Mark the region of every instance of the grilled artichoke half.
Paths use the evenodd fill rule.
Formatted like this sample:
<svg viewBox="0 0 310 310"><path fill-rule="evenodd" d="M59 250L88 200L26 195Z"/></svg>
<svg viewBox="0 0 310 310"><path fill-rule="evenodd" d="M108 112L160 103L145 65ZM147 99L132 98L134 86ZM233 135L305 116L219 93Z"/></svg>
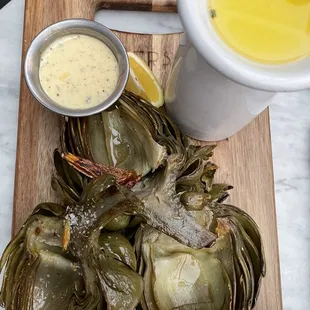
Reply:
<svg viewBox="0 0 310 310"><path fill-rule="evenodd" d="M52 178L52 186L63 199L65 206L54 204L40 204L28 219L17 236L9 244L2 257L1 270L5 267L5 275L1 293L1 299L6 308L14 310L33 309L135 309L152 310L189 309L240 310L253 308L258 297L261 280L265 273L265 264L263 248L259 231L254 221L243 211L233 206L223 204L231 187L225 184L215 184L213 178L218 167L209 161L215 146L198 147L191 145L165 113L132 94L124 94L115 107L98 115L87 118L69 119L65 124L62 136L62 152L55 151L54 158L57 176Z"/></svg>
<svg viewBox="0 0 310 310"><path fill-rule="evenodd" d="M194 211L197 217L206 223L206 228L213 231L217 234L217 238L210 248L196 249L190 248L161 232L147 225L141 226L137 232L135 244L138 262L139 273L143 276L144 288L142 303L143 309L152 310L179 309L194 310L217 309L251 309L255 306L259 292L261 280L265 273L264 255L258 229L253 221L247 214L232 206L213 203L199 211Z"/></svg>
<svg viewBox="0 0 310 310"><path fill-rule="evenodd" d="M103 230L107 223L117 215L134 209L141 203L128 189L118 186L114 177L105 175L90 183L85 190L83 197L83 201L66 207L56 204L45 203L38 206L6 249L2 257L0 266L2 271L6 263L4 279L1 292L2 305L8 310L39 309L49 310L62 309L104 309L123 310L134 309L140 301L143 287L142 278L136 271L136 258L133 248L125 236L117 232L112 233Z"/></svg>

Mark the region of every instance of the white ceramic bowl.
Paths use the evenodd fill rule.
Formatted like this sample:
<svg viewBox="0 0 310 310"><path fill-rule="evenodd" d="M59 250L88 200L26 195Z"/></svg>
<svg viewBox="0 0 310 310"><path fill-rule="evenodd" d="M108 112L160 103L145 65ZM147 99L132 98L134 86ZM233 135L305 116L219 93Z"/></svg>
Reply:
<svg viewBox="0 0 310 310"><path fill-rule="evenodd" d="M270 104L275 93L297 91L310 88L310 57L289 64L273 65L268 65L257 63L238 54L231 48L224 43L213 27L209 13L208 0L178 0L178 11L184 26L186 36L181 41L172 73L169 78L165 92L168 112L184 133L196 139L208 141L216 141L228 138L243 128Z"/></svg>
<svg viewBox="0 0 310 310"><path fill-rule="evenodd" d="M257 63L241 56L235 52L222 41L216 33L211 24L210 18L205 18L208 11L208 0L178 0L178 11L187 34L192 43L205 60L215 69L225 76L240 84L253 88L266 91L277 92L288 92L297 91L310 88L310 57L289 64L277 65L266 65Z"/></svg>

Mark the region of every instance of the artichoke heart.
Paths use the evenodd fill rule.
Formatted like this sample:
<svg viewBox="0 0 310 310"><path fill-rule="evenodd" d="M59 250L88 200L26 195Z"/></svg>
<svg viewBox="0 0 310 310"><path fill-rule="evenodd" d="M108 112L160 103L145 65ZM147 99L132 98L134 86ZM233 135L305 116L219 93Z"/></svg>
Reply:
<svg viewBox="0 0 310 310"><path fill-rule="evenodd" d="M153 310L174 309L228 309L231 301L231 284L225 269L212 250L208 249L197 250L186 247L164 234L151 228L143 234L145 234L142 243L143 258L145 262L146 271L144 275L145 290L145 309ZM152 294L147 293L152 289ZM230 255L228 246L227 250Z"/></svg>

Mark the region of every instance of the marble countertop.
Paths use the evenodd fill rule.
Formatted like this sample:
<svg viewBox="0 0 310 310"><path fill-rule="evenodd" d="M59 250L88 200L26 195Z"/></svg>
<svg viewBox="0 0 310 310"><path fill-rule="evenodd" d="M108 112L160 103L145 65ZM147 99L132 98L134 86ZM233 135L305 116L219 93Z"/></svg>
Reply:
<svg viewBox="0 0 310 310"><path fill-rule="evenodd" d="M280 94L276 96L270 108L274 170L281 268L283 303L285 310L301 310L310 309L310 183L310 90L301 92L288 94ZM24 0L13 0L0 11L0 172L0 195L2 199L2 205L0 209L0 249L1 253L10 239L15 167L20 75ZM124 18L116 18L113 14L99 13L96 18L111 27L117 27L133 31L140 29L150 32L180 31L182 29L178 17L173 15L126 13L132 22L124 22Z"/></svg>

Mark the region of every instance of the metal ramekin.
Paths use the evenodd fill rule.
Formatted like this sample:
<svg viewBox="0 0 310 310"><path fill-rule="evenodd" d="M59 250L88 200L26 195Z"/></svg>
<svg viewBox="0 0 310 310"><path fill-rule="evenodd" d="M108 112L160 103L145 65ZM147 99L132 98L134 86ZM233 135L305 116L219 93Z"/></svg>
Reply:
<svg viewBox="0 0 310 310"><path fill-rule="evenodd" d="M34 39L29 47L25 57L24 70L25 79L29 89L38 102L47 108L55 112L66 116L79 117L92 115L100 112L106 109L116 102L124 90L129 76L129 63L127 53L123 45L116 35L106 27L99 23L93 21L82 19L69 19L53 24L41 31ZM103 102L95 106L84 109L72 109L61 106L55 102L44 92L39 79L39 71L40 57L42 53L48 45L58 38L70 34L82 34L94 37L105 43L112 51L116 57L119 67L119 77L117 85L113 93Z"/></svg>

